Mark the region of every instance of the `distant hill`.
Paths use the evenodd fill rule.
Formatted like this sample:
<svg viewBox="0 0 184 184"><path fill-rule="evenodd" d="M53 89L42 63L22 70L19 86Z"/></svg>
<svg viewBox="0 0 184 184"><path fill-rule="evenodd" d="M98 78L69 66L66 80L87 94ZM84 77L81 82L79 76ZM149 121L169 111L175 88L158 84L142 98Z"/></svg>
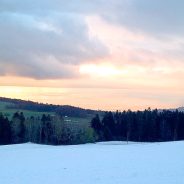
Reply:
<svg viewBox="0 0 184 184"><path fill-rule="evenodd" d="M184 107L179 107L179 108L167 109L170 111L174 111L178 110L180 112L184 112Z"/></svg>
<svg viewBox="0 0 184 184"><path fill-rule="evenodd" d="M184 107L180 107L179 106L178 111L184 112Z"/></svg>
<svg viewBox="0 0 184 184"><path fill-rule="evenodd" d="M66 105L57 105L40 103L31 101L27 101L18 99L14 99L2 97L0 97L0 103L4 103L7 104L6 107L7 109L24 110L39 112L54 112L59 114L63 116L78 117L87 117L97 114L95 113L100 113L103 111L98 111L87 109Z"/></svg>

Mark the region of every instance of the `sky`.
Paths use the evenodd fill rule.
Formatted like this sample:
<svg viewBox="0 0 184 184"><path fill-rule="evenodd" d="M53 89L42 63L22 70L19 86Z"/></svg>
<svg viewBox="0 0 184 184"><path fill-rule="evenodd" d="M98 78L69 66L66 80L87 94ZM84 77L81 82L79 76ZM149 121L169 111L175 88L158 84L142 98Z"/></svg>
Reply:
<svg viewBox="0 0 184 184"><path fill-rule="evenodd" d="M108 110L125 110L130 109L134 110L148 108L172 108L184 106L184 23L184 0L120 0L72 0L68 1L60 0L0 0L0 96L30 100L47 103L60 104L66 104L86 108Z"/></svg>

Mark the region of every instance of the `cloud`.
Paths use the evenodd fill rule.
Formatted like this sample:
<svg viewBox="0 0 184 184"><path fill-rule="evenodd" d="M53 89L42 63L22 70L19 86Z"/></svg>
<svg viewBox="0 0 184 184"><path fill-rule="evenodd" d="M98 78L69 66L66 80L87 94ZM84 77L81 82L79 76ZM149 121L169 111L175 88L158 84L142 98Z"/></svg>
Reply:
<svg viewBox="0 0 184 184"><path fill-rule="evenodd" d="M72 0L68 1L60 0L39 0L41 1L33 0L24 0L26 1L16 0L13 1L9 0L1 0L0 5L0 12L19 13L39 16L42 17L49 16L53 16L53 13L58 13L79 14L84 16L87 15L98 15L109 21L120 24L124 26L128 26L133 29L138 30L150 32L165 33L181 33L183 36L183 31L184 27L183 22L183 18L184 14L183 9L184 4L183 0L177 0L177 2L172 0L149 0L151 1L143 0L115 0L117 1L111 0L108 1L104 0L95 0L91 1L87 0L77 0L79 1Z"/></svg>
<svg viewBox="0 0 184 184"><path fill-rule="evenodd" d="M107 20L118 24L123 25L136 32L142 32L147 34L151 34L160 38L165 37L167 37L172 35L179 36L177 35L183 36L184 26L183 22L184 12L183 13L184 2L183 0L179 0L175 1L171 0L149 0L151 1L145 0L129 0L129 3L126 3L126 9L121 10L124 3L123 3L116 9L116 13L110 14L105 14L104 16Z"/></svg>
<svg viewBox="0 0 184 184"><path fill-rule="evenodd" d="M109 49L112 55L100 61L103 63L109 63L109 62L119 68L131 70L138 74L139 72L138 68L141 68L151 74L155 75L157 70L160 74L165 73L167 67L168 69L167 71L174 73L180 68L180 71L184 71L182 67L184 63L184 56L182 52L183 48L184 39L181 37L175 37L167 39L159 39L151 34L145 34L140 32L136 32L126 27L119 24L111 24L107 21L98 16L88 16L87 20L91 36L92 35L96 35ZM138 69L135 71L133 71L133 68Z"/></svg>
<svg viewBox="0 0 184 184"><path fill-rule="evenodd" d="M25 11L19 11L19 6L9 2L5 3L3 0L1 3L0 24L0 67L1 65L0 74L3 75L13 75L26 76L39 79L50 78L62 78L75 77L78 75L76 66L88 60L93 60L102 58L108 54L108 49L96 38L89 37L87 26L84 17L77 13L63 12L57 11L53 9L51 16L42 15L42 16L28 12L32 9ZM46 3L47 6L50 3Z"/></svg>
<svg viewBox="0 0 184 184"><path fill-rule="evenodd" d="M107 60L112 49L115 57L125 64L143 64L149 67L158 60L165 60L170 58L180 60L183 56L181 49L176 47L183 44L183 33L184 29L183 18L184 14L182 8L184 4L182 0L175 2L172 0L138 0L108 0L95 0L91 1L87 0L70 1L58 0L24 0L0 0L0 75L13 75L24 76L39 79L68 78L80 76L79 69L81 64L90 62ZM98 16L110 26L104 27L100 24L95 27L87 21L88 17ZM106 36L109 39L104 41L103 36L106 32L105 27L109 30ZM91 26L96 32L96 34L90 34ZM103 31L98 33L101 26ZM121 30L117 29L121 26ZM115 27L115 30L110 28Z"/></svg>

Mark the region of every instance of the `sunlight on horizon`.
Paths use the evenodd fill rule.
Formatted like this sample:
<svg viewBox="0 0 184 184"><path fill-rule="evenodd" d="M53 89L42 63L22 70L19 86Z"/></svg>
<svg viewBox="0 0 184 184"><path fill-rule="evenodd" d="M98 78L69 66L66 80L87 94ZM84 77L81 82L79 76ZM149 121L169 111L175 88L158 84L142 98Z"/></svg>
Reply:
<svg viewBox="0 0 184 184"><path fill-rule="evenodd" d="M108 1L104 7L104 1L83 1L75 2L49 1L45 3L41 1L37 3L30 1L0 1L0 6L2 10L0 13L0 85L0 96L58 104L67 104L87 108L112 110L110 109L143 109L148 107L159 108L170 108L180 106L184 106L184 87L183 83L184 75L184 56L183 49L184 41L183 20L184 14L182 1L177 2L171 1L142 0L120 1ZM173 10L178 10L174 14Z"/></svg>
<svg viewBox="0 0 184 184"><path fill-rule="evenodd" d="M116 68L114 66L106 64L97 65L93 64L85 64L87 65L82 65L79 70L81 74L84 74L89 75L93 77L105 77L110 78L115 76L119 76L123 74L127 74L129 72L125 70L124 71Z"/></svg>
<svg viewBox="0 0 184 184"><path fill-rule="evenodd" d="M133 110L143 110L149 107L153 108L174 108L179 106L179 102L176 98L177 103L173 105L172 100L166 101L165 97L158 94L156 98L153 92L149 96L146 92L144 96L141 91L137 90L130 93L129 90L123 89L99 89L87 88L83 89L79 88L58 88L36 87L20 87L0 86L0 96L4 97L11 98L26 100L30 100L36 102L52 104L59 105L69 105L97 110L112 110L114 111L119 110L121 111L130 109Z"/></svg>

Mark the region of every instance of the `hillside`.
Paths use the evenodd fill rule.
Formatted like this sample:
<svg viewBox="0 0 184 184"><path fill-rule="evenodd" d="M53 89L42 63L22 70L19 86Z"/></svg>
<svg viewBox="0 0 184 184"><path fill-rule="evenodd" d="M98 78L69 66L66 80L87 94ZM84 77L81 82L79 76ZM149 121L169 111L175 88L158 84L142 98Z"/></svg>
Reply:
<svg viewBox="0 0 184 184"><path fill-rule="evenodd" d="M60 183L69 184L124 184L184 184L184 178L183 174L184 166L184 162L183 158L184 152L184 141L179 142L155 143L145 144L147 143L137 144L126 144L122 142L115 142L92 144L73 146L61 146L57 147L32 144L25 144L5 146L0 147L1 168L0 175L0 183L7 184L38 184L42 183L47 184L56 184Z"/></svg>
<svg viewBox="0 0 184 184"><path fill-rule="evenodd" d="M84 109L67 105L59 105L47 104L39 103L31 101L27 101L18 99L12 99L8 98L0 97L0 109L1 113L2 111L10 114L14 113L16 111L22 111L29 115L37 115L45 113L57 113L63 116L66 116L80 118L88 118L94 116L94 114L98 113L102 113L101 112L88 109Z"/></svg>

